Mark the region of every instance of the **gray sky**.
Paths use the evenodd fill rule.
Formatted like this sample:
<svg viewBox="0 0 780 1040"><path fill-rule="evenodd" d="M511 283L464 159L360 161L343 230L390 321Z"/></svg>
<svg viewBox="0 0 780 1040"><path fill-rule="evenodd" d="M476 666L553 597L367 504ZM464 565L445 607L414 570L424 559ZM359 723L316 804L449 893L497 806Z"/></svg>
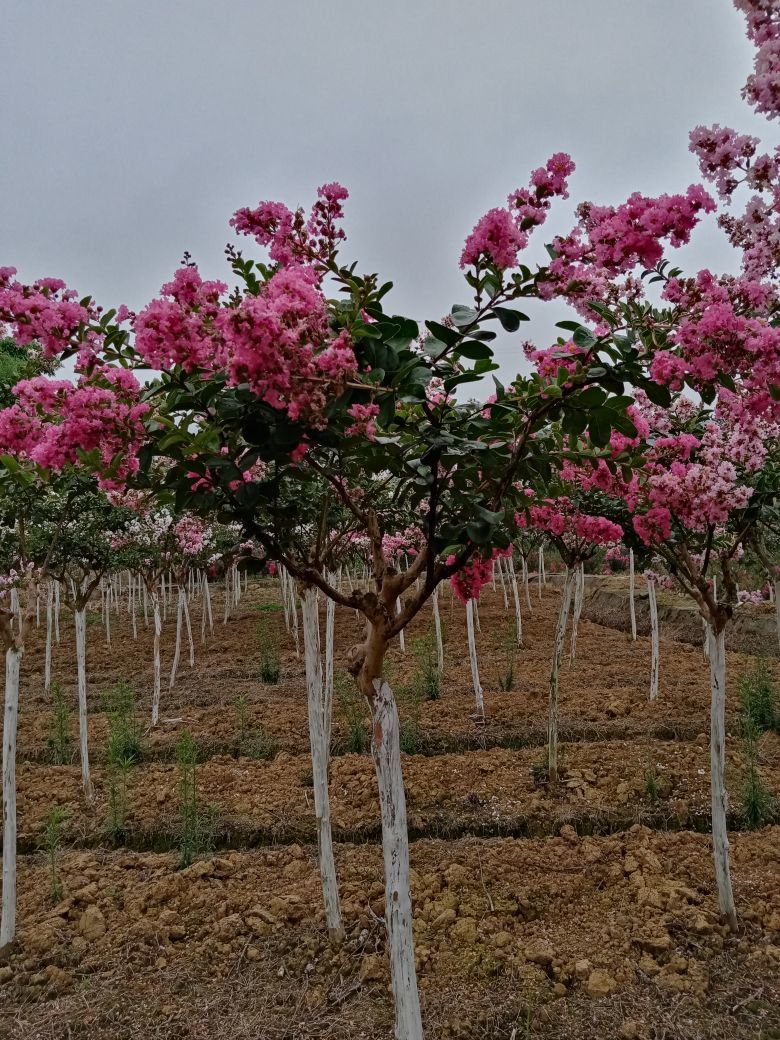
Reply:
<svg viewBox="0 0 780 1040"><path fill-rule="evenodd" d="M170 276L185 248L191 252L206 276L228 278L221 251L233 236L227 222L235 208L269 198L309 206L318 183L337 179L349 188L344 256L396 283L388 305L413 317L437 317L469 297L457 266L463 239L483 212L498 204L555 150L569 151L577 164L570 199L534 245L571 226L571 207L583 199L619 204L633 189L652 194L679 191L698 178L696 164L687 149L687 133L695 124L717 122L768 136L766 123L753 117L738 95L753 60L742 19L727 0L305 0L3 0L0 48L2 172L0 198L0 263L17 266L23 279L55 274L105 305L142 306ZM691 266L733 267L733 260L715 228L708 228L682 256ZM510 376L520 365L519 336L501 344L502 376ZM531 329L540 346L552 341L552 313Z"/></svg>

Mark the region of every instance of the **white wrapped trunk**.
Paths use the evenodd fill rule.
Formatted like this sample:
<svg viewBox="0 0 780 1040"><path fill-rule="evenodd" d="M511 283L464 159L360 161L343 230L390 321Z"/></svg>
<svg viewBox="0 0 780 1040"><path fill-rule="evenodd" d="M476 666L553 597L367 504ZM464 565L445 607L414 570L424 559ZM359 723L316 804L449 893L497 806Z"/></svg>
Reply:
<svg viewBox="0 0 780 1040"><path fill-rule="evenodd" d="M208 623L209 633L213 635L213 629L214 625L208 577L204 572L202 580L203 606L202 623L202 638L205 642L206 631L206 627Z"/></svg>
<svg viewBox="0 0 780 1040"><path fill-rule="evenodd" d="M473 599L469 599L466 604L467 638L473 685L478 715L479 714L483 720L485 716L483 690L481 686L478 667L474 628L474 619L475 603Z"/></svg>
<svg viewBox="0 0 780 1040"><path fill-rule="evenodd" d="M441 619L439 608L439 586L436 586L432 595L432 608L437 649L438 669L441 674L444 670L444 654Z"/></svg>
<svg viewBox="0 0 780 1040"><path fill-rule="evenodd" d="M53 624L53 612L54 590L53 582L49 581L47 585L46 610L46 631L45 650L44 673L44 689L47 694L50 690L51 682L52 646Z"/></svg>
<svg viewBox="0 0 780 1040"><path fill-rule="evenodd" d="M12 942L16 933L16 854L17 832L16 797L16 748L20 671L23 650L15 647L6 649L5 668L5 696L3 742L3 856L2 879L2 914L0 922L0 950Z"/></svg>
<svg viewBox="0 0 780 1040"><path fill-rule="evenodd" d="M659 688L660 658L659 633L656 592L655 581L649 580L647 586L651 628L651 667L649 700L657 699Z"/></svg>
<svg viewBox="0 0 780 1040"><path fill-rule="evenodd" d="M522 620L520 598L513 558L511 555L508 559L508 568L513 594L516 622L516 639L518 647L522 647L523 643L523 637Z"/></svg>
<svg viewBox="0 0 780 1040"><path fill-rule="evenodd" d="M188 598L185 592L183 603L183 612L188 639L189 651L189 667L194 668L195 660L194 644L188 602Z"/></svg>
<svg viewBox="0 0 780 1040"><path fill-rule="evenodd" d="M60 624L59 626L60 616L61 594L59 581L55 580L54 585L54 623L55 641L58 646L60 642Z"/></svg>
<svg viewBox="0 0 780 1040"><path fill-rule="evenodd" d="M508 611L509 605L508 595L506 585L506 580L503 567L503 561L501 557L496 557L494 560L494 573L497 568L503 594L504 602L504 609ZM494 591L495 589L495 581L494 583Z"/></svg>
<svg viewBox="0 0 780 1040"><path fill-rule="evenodd" d="M91 804L94 794L90 775L89 754L87 699L86 652L86 606L74 610L76 645L80 752L83 790L87 802Z"/></svg>
<svg viewBox="0 0 780 1040"><path fill-rule="evenodd" d="M540 547L538 551L538 594L540 603L542 599L543 579L543 549Z"/></svg>
<svg viewBox="0 0 780 1040"><path fill-rule="evenodd" d="M371 703L372 719L372 752L378 780L381 817L385 884L385 913L395 1014L394 1040L422 1040L423 1033L416 974L412 920L409 855L406 806L400 755L400 727L396 703L389 685L382 680L374 679L375 695Z"/></svg>
<svg viewBox="0 0 780 1040"><path fill-rule="evenodd" d="M548 724L547 728L548 748L548 774L551 782L558 782L558 693L559 674L563 650L566 626L571 603L574 572L567 566L558 618L555 630L548 703Z"/></svg>
<svg viewBox="0 0 780 1040"><path fill-rule="evenodd" d="M320 874L327 928L331 939L341 941L344 937L332 840L328 783L328 768L330 748L332 696L332 683L324 681L320 648L318 594L316 588L310 587L303 592L302 609L309 728L312 762L314 800L318 839Z"/></svg>
<svg viewBox="0 0 780 1040"><path fill-rule="evenodd" d="M717 633L708 625L709 654L711 686L711 745L710 749L711 767L711 803L713 850L716 880L720 910L733 930L737 928L737 918L730 874L729 847L727 828L727 792L725 784L725 719L726 689L725 638L723 629Z"/></svg>
<svg viewBox="0 0 780 1040"><path fill-rule="evenodd" d="M635 601L635 575L634 554L633 549L629 549L629 608L632 640L637 640L637 631Z"/></svg>
<svg viewBox="0 0 780 1040"><path fill-rule="evenodd" d="M582 608L584 596L584 564L580 563L575 569L574 574L574 605L572 617L572 626L570 638L570 651L569 658L570 664L574 662L576 655L578 629Z"/></svg>
<svg viewBox="0 0 780 1040"><path fill-rule="evenodd" d="M528 563L526 558L522 556L522 570L524 590L526 603L529 613L532 612L532 603L530 595L530 589Z"/></svg>
<svg viewBox="0 0 780 1040"><path fill-rule="evenodd" d="M152 713L151 726L157 726L159 719L159 711L161 688L161 675L160 642L162 627L159 592L153 588L150 593L153 614L154 632L153 655L153 680Z"/></svg>

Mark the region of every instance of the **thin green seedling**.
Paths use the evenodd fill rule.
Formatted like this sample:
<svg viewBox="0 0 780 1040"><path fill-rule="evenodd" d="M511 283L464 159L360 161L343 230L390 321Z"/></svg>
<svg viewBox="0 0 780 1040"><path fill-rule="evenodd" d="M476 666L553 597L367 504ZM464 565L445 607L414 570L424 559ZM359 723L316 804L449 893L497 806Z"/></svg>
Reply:
<svg viewBox="0 0 780 1040"><path fill-rule="evenodd" d="M760 773L758 766L758 741L761 731L759 727L749 715L742 715L742 731L745 760L745 771L740 792L740 807L743 818L750 829L758 829L771 821L774 815L775 807L774 800Z"/></svg>
<svg viewBox="0 0 780 1040"><path fill-rule="evenodd" d="M136 711L136 696L131 686L126 681L120 681L102 695L103 709L105 713L108 733L107 744L107 757L114 762L125 760L132 764L140 761L143 756L143 728Z"/></svg>
<svg viewBox="0 0 780 1040"><path fill-rule="evenodd" d="M502 651L503 667L498 676L498 687L503 692L509 692L513 690L515 681L516 639L516 623L508 620L502 634Z"/></svg>
<svg viewBox="0 0 780 1040"><path fill-rule="evenodd" d="M649 802L654 804L660 799L660 784L655 765L651 764L645 771L644 782L644 788L645 796Z"/></svg>
<svg viewBox="0 0 780 1040"><path fill-rule="evenodd" d="M441 689L441 677L438 667L438 654L434 633L430 633L414 642L412 648L416 663L416 668L413 681L421 698L425 700L436 700L440 697Z"/></svg>
<svg viewBox="0 0 780 1040"><path fill-rule="evenodd" d="M776 687L767 662L759 658L752 670L739 676L738 684L743 724L749 724L759 733L774 728L780 728L780 716L778 712Z"/></svg>
<svg viewBox="0 0 780 1040"><path fill-rule="evenodd" d="M237 755L260 760L265 760L273 758L276 752L276 743L272 736L261 726L252 728L249 724L249 707L246 695L241 694L236 699Z"/></svg>
<svg viewBox="0 0 780 1040"><path fill-rule="evenodd" d="M61 901L63 894L63 888L59 872L59 855L62 844L62 837L63 827L68 815L62 807L58 806L51 809L46 818L44 834L46 852L50 875L50 900L55 904Z"/></svg>
<svg viewBox="0 0 780 1040"><path fill-rule="evenodd" d="M258 672L261 682L268 684L278 684L281 677L281 656L277 640L267 622L263 621L257 625Z"/></svg>
<svg viewBox="0 0 780 1040"><path fill-rule="evenodd" d="M72 757L72 745L70 711L62 685L58 681L51 684L53 702L50 720L48 746L51 752L54 764L61 765L70 762Z"/></svg>
<svg viewBox="0 0 780 1040"><path fill-rule="evenodd" d="M178 770L178 779L177 788L180 819L180 838L178 864L180 868L185 868L193 862L198 852L198 810L195 768L197 759L197 748L191 733L185 729L176 746L176 754Z"/></svg>
<svg viewBox="0 0 780 1040"><path fill-rule="evenodd" d="M334 689L335 695L346 724L346 740L347 750L356 754L364 754L368 752L370 744L369 732L366 724L367 708L364 698L360 695L351 676L337 671L334 675Z"/></svg>

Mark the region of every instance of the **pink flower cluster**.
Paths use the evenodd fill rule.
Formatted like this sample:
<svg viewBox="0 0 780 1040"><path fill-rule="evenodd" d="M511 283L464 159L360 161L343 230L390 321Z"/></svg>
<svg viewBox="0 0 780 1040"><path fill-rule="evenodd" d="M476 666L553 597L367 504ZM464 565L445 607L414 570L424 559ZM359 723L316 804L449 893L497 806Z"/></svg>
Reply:
<svg viewBox="0 0 780 1040"><path fill-rule="evenodd" d="M208 525L201 518L187 513L174 524L174 534L177 548L183 557L196 557L208 546L213 539L213 534Z"/></svg>
<svg viewBox="0 0 780 1040"><path fill-rule="evenodd" d="M342 203L348 198L348 191L338 183L334 182L319 186L316 199L308 219L300 207L294 212L280 202L262 202L254 209L245 207L236 211L230 223L238 233L251 236L261 245L268 248L270 259L282 267L300 264L325 264L334 256L338 243L345 239L345 233L338 225L344 214Z"/></svg>
<svg viewBox="0 0 780 1040"><path fill-rule="evenodd" d="M376 427L374 421L380 410L378 405L373 404L365 405L354 403L348 410L348 415L355 420L345 431L347 436L363 436L372 441L376 439Z"/></svg>
<svg viewBox="0 0 780 1040"><path fill-rule="evenodd" d="M623 527L603 516L593 515L580 511L568 497L562 496L555 499L549 499L540 504L531 506L529 510L529 518L532 525L551 536L566 553L572 562L587 559L597 546L614 544L623 538Z"/></svg>
<svg viewBox="0 0 780 1040"><path fill-rule="evenodd" d="M722 389L715 414L700 435L670 429L669 416L664 416L656 428L639 483L634 489L629 506L636 514L633 520L634 530L647 545L665 542L670 538L673 519L690 532L705 532L725 526L732 514L745 508L754 491L746 479L763 465L770 444L780 435L780 427L751 411L742 396ZM653 412L649 407L646 413L652 422Z"/></svg>
<svg viewBox="0 0 780 1040"><path fill-rule="evenodd" d="M557 237L552 244L558 256L548 266L550 278L546 291L547 295L581 295L583 291L597 291L601 279L626 274L637 266L652 268L663 258L663 240L676 247L687 243L701 213L715 210L715 202L700 185L691 185L684 194L666 195L652 198L636 193L618 207L583 204L578 208L579 224L567 237Z"/></svg>
<svg viewBox="0 0 780 1040"><path fill-rule="evenodd" d="M384 534L382 541L382 552L388 558L396 560L404 556L413 556L417 554L423 541L422 531L417 527L411 526L394 535ZM364 535L356 532L351 540L353 546L362 552L367 552L370 547L368 541Z"/></svg>
<svg viewBox="0 0 780 1040"><path fill-rule="evenodd" d="M769 317L777 303L776 293L769 284L746 278L716 277L704 269L692 280L671 279L664 288L663 297L678 309L676 329L670 338L677 349L675 353L660 351L654 355L650 374L657 381L678 390L686 379L694 385L711 382L723 373L739 381L751 392L751 407L756 411L764 411L780 415L777 405L771 398L769 387L780 383L780 330L770 323Z"/></svg>
<svg viewBox="0 0 780 1040"><path fill-rule="evenodd" d="M220 298L227 290L225 283L217 281L203 281L196 266L183 266L177 270L172 281L162 286L161 293L164 299L155 299L135 317L134 324L136 349L151 367L166 370L173 365L181 365L188 373L197 368L208 370L218 367L224 351L219 330L221 311Z"/></svg>
<svg viewBox="0 0 780 1040"><path fill-rule="evenodd" d="M77 301L76 291L67 289L62 279L44 278L26 286L13 278L17 270L12 267L0 267L0 333L10 334L19 346L23 346L36 341L40 342L47 357L54 357L70 346L79 333L88 334L84 326L97 317L99 312L91 303L83 305Z"/></svg>
<svg viewBox="0 0 780 1040"><path fill-rule="evenodd" d="M140 399L140 385L127 369L95 369L89 377L81 376L75 384L65 380L54 380L41 376L20 382L14 389L16 403L0 411L0 452L11 454L49 470L60 471L66 466L81 463L84 453L97 452L103 471L101 481L105 487L115 487L130 473L138 469L137 452L144 438L143 418L150 409ZM104 472L109 466L113 467L110 475Z"/></svg>
<svg viewBox="0 0 780 1040"><path fill-rule="evenodd" d="M743 605L749 604L752 605L762 605L768 599L768 592L764 589L758 589L756 590L740 590L738 593L738 602Z"/></svg>
<svg viewBox="0 0 780 1040"><path fill-rule="evenodd" d="M780 114L780 11L775 0L735 0L735 5L747 18L747 36L757 48L754 63L754 71L749 77L743 90L743 96L756 110L771 119Z"/></svg>
<svg viewBox="0 0 780 1040"><path fill-rule="evenodd" d="M759 187L755 182L755 173L751 174L751 164L760 140L752 135L742 135L729 128L715 124L710 127L698 126L691 131L689 138L689 149L697 156L702 175L708 180L714 183L721 197L729 198L741 183L752 177L752 186ZM762 180L766 183L767 173L762 162L759 171L763 169Z"/></svg>
<svg viewBox="0 0 780 1040"><path fill-rule="evenodd" d="M567 180L576 167L566 153L555 153L544 166L532 172L528 189L518 189L509 196L507 208L493 208L478 221L465 243L460 260L461 269L477 264L486 258L498 268L509 269L517 266L519 253L528 244L528 231L545 221L552 197L568 197Z"/></svg>
<svg viewBox="0 0 780 1040"><path fill-rule="evenodd" d="M328 396L341 394L345 381L357 372L357 362L346 331L334 336L330 332L327 302L318 285L318 275L312 266L295 265L281 268L256 295L248 294L236 305L223 304L219 298L226 288L222 282L202 282L196 267L183 267L161 291L168 299L154 300L135 317L136 349L151 367L166 368L178 363L187 370L227 371L231 385L248 384L251 390L269 406L284 411L294 420L305 419L320 427L325 424L324 411Z"/></svg>
<svg viewBox="0 0 780 1040"><path fill-rule="evenodd" d="M548 348L538 349L530 342L523 343L523 350L526 358L534 364L539 375L548 380L554 380L560 368L564 369L572 375L576 372L578 363L583 364L589 353L588 349L577 345L572 339L564 343L557 343Z"/></svg>
<svg viewBox="0 0 780 1040"><path fill-rule="evenodd" d="M719 215L718 221L734 247L742 251L745 276L758 280L773 276L780 264L780 147L776 147L773 154L766 153L756 154L758 139L715 124L711 127L696 127L690 136L690 149L697 155L703 176L715 184L722 197L730 203L739 185L745 185L756 193L749 198L741 215L731 213Z"/></svg>
<svg viewBox="0 0 780 1040"><path fill-rule="evenodd" d="M493 570L493 560L497 550L494 550L487 558L475 555L457 572L451 577L450 581L453 591L462 604L466 604L470 599L479 600L482 587L491 581ZM455 562L455 555L450 555L445 562L449 565Z"/></svg>

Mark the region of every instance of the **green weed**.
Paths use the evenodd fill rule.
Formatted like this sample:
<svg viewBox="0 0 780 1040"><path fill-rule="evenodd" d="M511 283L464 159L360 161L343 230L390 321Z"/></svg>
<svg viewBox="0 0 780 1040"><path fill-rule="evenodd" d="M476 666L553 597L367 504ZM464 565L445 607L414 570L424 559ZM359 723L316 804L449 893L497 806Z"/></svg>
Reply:
<svg viewBox="0 0 780 1040"><path fill-rule="evenodd" d="M260 680L266 684L277 684L281 677L281 657L279 647L274 634L266 622L260 622L257 627L258 663L258 672Z"/></svg>
<svg viewBox="0 0 780 1040"><path fill-rule="evenodd" d="M62 829L67 816L66 812L59 805L50 810L46 818L44 831L46 852L50 873L50 898L53 904L61 901L63 894L63 888L59 873L59 853L62 842Z"/></svg>
<svg viewBox="0 0 780 1040"><path fill-rule="evenodd" d="M70 730L70 711L61 683L55 682L51 686L53 701L50 723L50 734L48 740L48 746L55 764L65 764L71 761L72 753L72 744Z"/></svg>

